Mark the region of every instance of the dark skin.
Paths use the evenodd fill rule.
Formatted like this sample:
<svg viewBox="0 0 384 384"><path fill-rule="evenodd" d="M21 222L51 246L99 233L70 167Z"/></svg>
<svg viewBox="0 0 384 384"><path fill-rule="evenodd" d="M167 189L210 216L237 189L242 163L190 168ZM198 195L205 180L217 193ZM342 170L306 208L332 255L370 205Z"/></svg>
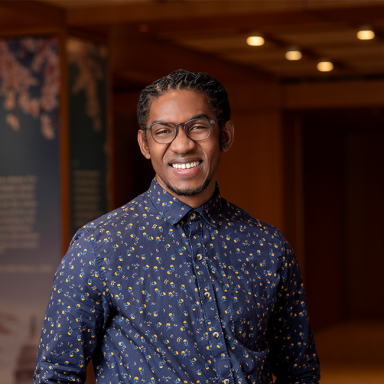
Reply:
<svg viewBox="0 0 384 384"><path fill-rule="evenodd" d="M207 139L199 141L193 141L186 134L182 126L178 126L178 133L174 141L168 144L160 144L155 142L149 132L145 135L141 130L138 134L138 140L141 151L146 158L151 160L159 184L166 191L191 207L196 208L202 205L210 199L214 193L216 182L216 174L220 161L221 153L229 150L232 144L234 136L234 126L229 120L222 129L224 139L220 145L220 130L217 123L212 124L211 133ZM183 123L197 116L203 116L208 119L217 120L216 115L211 112L204 96L194 91L187 90L169 91L153 101L147 121L147 126L156 121L162 121L176 123ZM175 167L183 164L187 167L183 169Z"/></svg>

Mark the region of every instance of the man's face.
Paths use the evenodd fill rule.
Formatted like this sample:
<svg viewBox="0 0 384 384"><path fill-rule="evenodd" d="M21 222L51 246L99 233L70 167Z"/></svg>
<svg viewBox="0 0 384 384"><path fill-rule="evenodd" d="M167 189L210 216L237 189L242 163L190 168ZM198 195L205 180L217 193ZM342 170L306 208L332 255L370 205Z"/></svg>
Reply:
<svg viewBox="0 0 384 384"><path fill-rule="evenodd" d="M173 142L166 144L160 144L155 142L150 132L147 132L147 146L141 132L139 134L139 142L142 152L146 158L151 159L152 165L156 173L157 180L164 189L181 200L192 206L198 206L206 202L213 195L216 181L216 172L220 159L219 126L214 122L211 129L211 134L207 139L200 141L193 141L186 134L182 126L178 126L178 133ZM181 90L177 91L170 91L152 102L147 125L157 121L177 123L184 123L198 116L213 120L217 117L210 111L204 97L200 94L190 90ZM185 169L180 168L182 164L186 165Z"/></svg>

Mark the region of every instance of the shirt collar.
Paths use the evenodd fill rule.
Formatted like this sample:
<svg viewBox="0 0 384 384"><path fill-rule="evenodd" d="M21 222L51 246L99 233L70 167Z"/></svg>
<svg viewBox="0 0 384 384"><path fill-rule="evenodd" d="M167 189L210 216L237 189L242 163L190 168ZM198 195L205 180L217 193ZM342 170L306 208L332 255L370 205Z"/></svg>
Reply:
<svg viewBox="0 0 384 384"><path fill-rule="evenodd" d="M215 227L217 226L218 218L222 205L222 199L220 194L218 185L216 184L215 192L211 199L206 203L195 209L192 208L167 192L160 186L155 178L154 178L148 191L149 196L161 215L165 217L173 226L183 219L186 215L192 211L199 213L209 224Z"/></svg>

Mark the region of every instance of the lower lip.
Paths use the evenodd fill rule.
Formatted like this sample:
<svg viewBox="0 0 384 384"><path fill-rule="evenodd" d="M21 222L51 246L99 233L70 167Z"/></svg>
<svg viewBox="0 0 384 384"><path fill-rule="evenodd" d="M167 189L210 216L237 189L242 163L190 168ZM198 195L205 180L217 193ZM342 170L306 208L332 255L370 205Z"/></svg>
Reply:
<svg viewBox="0 0 384 384"><path fill-rule="evenodd" d="M195 167L182 169L183 168L175 168L171 166L172 171L181 176L193 176L200 171L200 167L202 163L199 164L199 165Z"/></svg>

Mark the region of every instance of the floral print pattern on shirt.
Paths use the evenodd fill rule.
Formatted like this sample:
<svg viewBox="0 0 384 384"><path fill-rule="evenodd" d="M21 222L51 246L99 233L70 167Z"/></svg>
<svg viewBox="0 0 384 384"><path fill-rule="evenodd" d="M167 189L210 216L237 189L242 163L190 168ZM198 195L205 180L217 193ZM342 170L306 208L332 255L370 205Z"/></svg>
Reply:
<svg viewBox="0 0 384 384"><path fill-rule="evenodd" d="M272 383L272 371L280 383L317 383L319 379L319 365L314 341L309 323L301 274L293 252L281 233L274 227L261 222L221 197L217 187L214 197L200 208L193 209L165 192L154 179L149 190L124 206L83 227L74 237L69 249L57 271L42 331L34 383L65 382L84 382L86 363L93 357L97 383L192 383L196 384L209 383Z"/></svg>

